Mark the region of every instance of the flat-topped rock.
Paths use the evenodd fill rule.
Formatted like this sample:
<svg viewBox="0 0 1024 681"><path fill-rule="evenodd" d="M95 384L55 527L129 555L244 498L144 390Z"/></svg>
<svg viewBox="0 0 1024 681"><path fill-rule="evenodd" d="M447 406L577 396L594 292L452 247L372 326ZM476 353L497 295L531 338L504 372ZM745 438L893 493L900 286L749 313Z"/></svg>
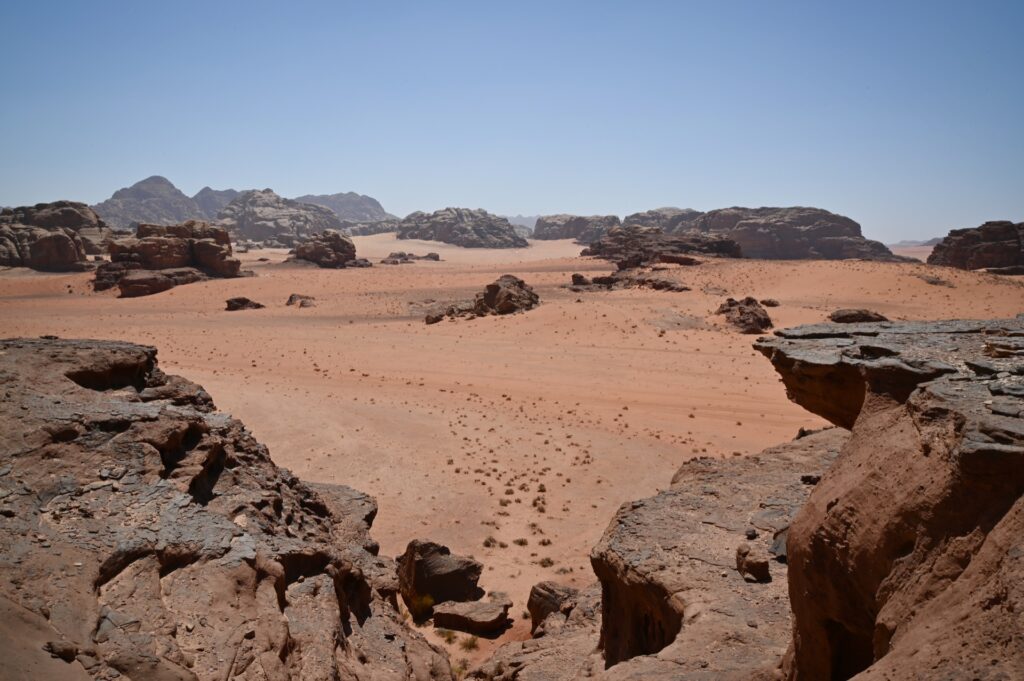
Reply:
<svg viewBox="0 0 1024 681"><path fill-rule="evenodd" d="M477 584L483 569L482 564L470 558L452 554L448 547L429 541L413 540L408 545L405 553L397 558L397 574L402 597L410 612L417 621L430 617L436 604L479 600L485 594Z"/></svg>
<svg viewBox="0 0 1024 681"><path fill-rule="evenodd" d="M633 214L626 216L623 221L623 226L636 226L657 228L667 234L672 234L689 230L704 213L693 209L683 209L672 207L664 207Z"/></svg>
<svg viewBox="0 0 1024 681"><path fill-rule="evenodd" d="M741 250L737 243L727 238L692 233L669 235L657 228L635 225L610 229L605 236L582 251L580 255L597 257L616 262L621 270L659 262L675 262L675 258L697 255L715 255L725 257L741 257Z"/></svg>
<svg viewBox="0 0 1024 681"><path fill-rule="evenodd" d="M503 594L493 595L484 600L461 602L445 602L433 606L433 622L435 627L455 630L477 635L492 635L502 631L512 625L508 615L513 602Z"/></svg>
<svg viewBox="0 0 1024 681"><path fill-rule="evenodd" d="M996 268L1005 270L1006 274L1015 274L1014 268L1024 268L1024 222L1015 223L1008 221L992 221L975 228L953 230L936 244L927 260L928 264L949 266L967 270Z"/></svg>
<svg viewBox="0 0 1024 681"><path fill-rule="evenodd" d="M580 216L564 214L559 214L538 217L531 237L538 240L573 239L582 244L590 244L604 236L610 229L620 226L619 216L610 215L606 216Z"/></svg>
<svg viewBox="0 0 1024 681"><path fill-rule="evenodd" d="M463 208L446 208L432 213L414 212L402 220L398 226L398 239L416 239L443 242L470 248L523 248L529 245L526 239L517 233L507 219L489 213L481 209L475 210Z"/></svg>

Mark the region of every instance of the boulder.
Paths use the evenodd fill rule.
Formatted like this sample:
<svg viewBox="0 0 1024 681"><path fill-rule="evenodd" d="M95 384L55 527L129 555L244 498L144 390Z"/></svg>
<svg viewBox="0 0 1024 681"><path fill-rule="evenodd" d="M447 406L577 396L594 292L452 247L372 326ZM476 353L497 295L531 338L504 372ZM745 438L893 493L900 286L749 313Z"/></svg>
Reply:
<svg viewBox="0 0 1024 681"><path fill-rule="evenodd" d="M445 655L405 624L394 604L394 563L367 552L366 510L325 497L273 463L270 454L240 422L218 411L202 387L158 369L155 348L119 342L46 339L0 340L0 370L8 394L0 407L0 605L6 620L16 623L0 639L0 656L11 661L32 650L61 656L58 668L40 666L24 678L169 679L327 679L394 678L429 681L454 678Z"/></svg>
<svg viewBox="0 0 1024 681"><path fill-rule="evenodd" d="M884 322L890 321L886 317L876 312L864 309L841 309L833 312L829 315L829 319L833 322L846 324L851 323L861 323Z"/></svg>
<svg viewBox="0 0 1024 681"><path fill-rule="evenodd" d="M266 242L272 240L290 248L303 240L326 230L344 231L344 225L331 209L318 205L282 198L270 189L245 191L222 209L218 215L218 224L229 231L235 238Z"/></svg>
<svg viewBox="0 0 1024 681"><path fill-rule="evenodd" d="M425 321L428 325L440 322L446 318L472 318L493 315L503 315L530 310L539 304L539 296L521 279L512 275L504 275L489 285L471 301L466 300L432 305L426 312Z"/></svg>
<svg viewBox="0 0 1024 681"><path fill-rule="evenodd" d="M768 259L858 259L897 262L916 262L912 259L896 256L882 243L863 238L859 224L850 218L817 208L798 207L778 208L747 208L733 207L706 212L691 224L691 229L701 232L720 235L738 243L744 257Z"/></svg>
<svg viewBox="0 0 1024 681"><path fill-rule="evenodd" d="M89 269L88 256L104 253L105 245L113 236L113 231L85 204L68 201L59 201L0 210L0 266L26 267L42 271L80 271Z"/></svg>
<svg viewBox="0 0 1024 681"><path fill-rule="evenodd" d="M118 190L110 198L92 207L106 223L119 230L129 230L134 228L137 223L174 224L193 219L201 219L207 216L194 200L183 193L168 180L160 176L151 176L129 187Z"/></svg>
<svg viewBox="0 0 1024 681"><path fill-rule="evenodd" d="M975 228L953 230L935 246L927 260L928 264L949 266L968 270L994 268L1019 268L1024 266L1024 222L1014 224L1009 221L992 221ZM1006 273L1013 274L1012 269Z"/></svg>
<svg viewBox="0 0 1024 681"><path fill-rule="evenodd" d="M288 297L286 304L288 306L296 305L299 307L311 307L315 306L315 298L307 295L293 293Z"/></svg>
<svg viewBox="0 0 1024 681"><path fill-rule="evenodd" d="M669 235L657 228L634 225L609 229L606 235L582 251L580 255L597 257L616 262L621 270L662 262L680 262L684 264L693 264L698 261L689 259L692 254L711 255L726 257L740 257L741 252L737 243L727 238L693 233Z"/></svg>
<svg viewBox="0 0 1024 681"><path fill-rule="evenodd" d="M781 671L788 679L988 679L1024 677L1024 625L1019 612L1024 599L1024 551L1020 539L1024 532L1024 364L1024 317L1006 320L897 323L886 325L816 325L785 330L775 338L759 340L755 347L771 359L794 402L837 423L852 424L852 436L831 468L824 473L790 527L788 539L788 578L794 619L792 642Z"/></svg>
<svg viewBox="0 0 1024 681"><path fill-rule="evenodd" d="M673 234L688 231L703 213L692 209L683 209L672 207L665 207L628 215L623 221L623 226L629 227L634 226L656 228L667 234Z"/></svg>
<svg viewBox="0 0 1024 681"><path fill-rule="evenodd" d="M512 625L508 615L513 602L503 594L491 594L488 600L461 602L446 602L433 606L433 622L435 627L455 630L477 635L492 635L502 631Z"/></svg>
<svg viewBox="0 0 1024 681"><path fill-rule="evenodd" d="M537 217L532 237L537 240L574 239L579 243L588 245L601 238L611 229L620 226L620 219L615 215L601 216L579 216L562 214Z"/></svg>
<svg viewBox="0 0 1024 681"><path fill-rule="evenodd" d="M527 608L531 618L531 632L536 632L550 615L557 613L567 614L574 607L579 590L573 587L562 585L552 581L545 581L532 586L528 599Z"/></svg>
<svg viewBox="0 0 1024 681"><path fill-rule="evenodd" d="M233 311L257 309L261 309L265 307L264 305L245 297L234 297L226 300L226 311Z"/></svg>
<svg viewBox="0 0 1024 681"><path fill-rule="evenodd" d="M769 565L769 557L763 547L753 549L747 542L738 546L736 550L736 569L739 574L750 581L759 582L772 582Z"/></svg>
<svg viewBox="0 0 1024 681"><path fill-rule="evenodd" d="M397 570L400 593L414 620L421 621L430 617L435 605L448 601L461 602L478 600L485 594L477 584L482 572L482 564L470 558L451 554L448 547L424 540L413 540L408 545L405 553L397 558Z"/></svg>
<svg viewBox="0 0 1024 681"><path fill-rule="evenodd" d="M727 321L743 333L750 334L760 334L772 328L773 324L766 310L755 298L749 296L741 300L729 298L716 310L716 314L725 316Z"/></svg>
<svg viewBox="0 0 1024 681"><path fill-rule="evenodd" d="M398 239L416 239L443 242L470 248L523 248L529 245L526 239L517 234L507 219L489 213L483 210L474 210L462 208L446 208L430 214L422 212L414 212L402 220L398 226Z"/></svg>
<svg viewBox="0 0 1024 681"><path fill-rule="evenodd" d="M356 257L356 251L355 246L350 237L336 230L327 230L319 234L312 235L297 245L295 249L295 259L311 262L323 268L340 268L361 266L355 263Z"/></svg>

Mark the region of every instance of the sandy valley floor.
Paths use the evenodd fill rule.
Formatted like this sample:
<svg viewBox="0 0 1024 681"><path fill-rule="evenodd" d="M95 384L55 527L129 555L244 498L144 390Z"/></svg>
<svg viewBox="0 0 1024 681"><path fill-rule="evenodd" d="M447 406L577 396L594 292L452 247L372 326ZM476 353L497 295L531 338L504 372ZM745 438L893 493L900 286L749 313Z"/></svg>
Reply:
<svg viewBox="0 0 1024 681"><path fill-rule="evenodd" d="M593 581L587 556L618 505L665 488L680 462L692 456L741 456L792 437L799 427L823 425L787 399L769 363L750 348L754 338L725 329L712 311L728 296L778 299L782 306L769 311L778 327L821 321L836 307L868 307L895 319L1011 316L1024 311L1024 286L1017 280L910 264L721 260L666 273L692 286L692 292L627 291L575 294L563 288L572 272L608 272L610 263L575 257L580 247L568 241L536 242L527 250L483 251L377 236L356 238L358 255L377 260L393 250L437 251L445 261L334 271L283 263L285 251L258 251L241 256L256 277L188 285L149 298L123 299L91 292L88 274L58 275L16 270L0 271L0 336L42 335L120 339L157 345L162 368L204 384L220 408L243 420L280 463L304 479L347 484L375 496L381 508L372 532L386 554L396 555L412 537L433 538L486 564L482 587L508 592L522 612L530 586L546 578L581 584ZM423 301L466 298L503 273L519 274L541 294L542 306L521 316L423 324ZM264 310L225 313L223 300L243 294L266 305ZM283 305L291 292L316 296L317 307L302 309ZM504 638L529 636L527 623L520 620ZM919 275L939 276L952 286L928 284Z"/></svg>

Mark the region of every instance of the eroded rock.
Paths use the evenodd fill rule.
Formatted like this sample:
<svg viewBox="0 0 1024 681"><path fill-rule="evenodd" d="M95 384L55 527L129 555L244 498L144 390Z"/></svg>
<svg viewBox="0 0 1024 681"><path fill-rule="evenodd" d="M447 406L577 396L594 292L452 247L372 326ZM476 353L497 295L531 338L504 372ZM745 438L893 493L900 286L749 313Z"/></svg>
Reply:
<svg viewBox="0 0 1024 681"><path fill-rule="evenodd" d="M25 267L42 271L83 271L91 268L87 256L102 253L105 244L113 235L112 230L85 204L68 201L56 202L0 210L0 266Z"/></svg>
<svg viewBox="0 0 1024 681"><path fill-rule="evenodd" d="M343 231L344 226L334 211L323 206L284 198L269 189L243 192L218 213L218 224L226 229L237 238L266 243L272 241L288 247L293 247L303 240L326 230Z"/></svg>
<svg viewBox="0 0 1024 681"><path fill-rule="evenodd" d="M763 333L774 326L765 308L754 298L749 296L741 300L729 298L716 310L716 314L723 315L729 323L745 334L756 334Z"/></svg>
<svg viewBox="0 0 1024 681"><path fill-rule="evenodd" d="M582 244L590 244L604 236L609 230L619 226L620 222L619 218L613 215L605 216L580 216L564 214L537 217L532 237L538 240L573 239Z"/></svg>
<svg viewBox="0 0 1024 681"><path fill-rule="evenodd" d="M845 324L860 323L887 322L888 318L876 312L864 309L841 309L833 312L828 316L832 322Z"/></svg>
<svg viewBox="0 0 1024 681"><path fill-rule="evenodd" d="M435 605L449 601L462 602L479 600L485 593L477 584L482 572L482 564L470 558L452 554L448 547L424 540L414 540L409 543L404 554L396 559L399 587L404 601L410 612L417 621L430 617Z"/></svg>
<svg viewBox="0 0 1024 681"><path fill-rule="evenodd" d="M928 264L949 266L968 270L993 268L1004 269L1006 274L1013 274L1016 268L1024 267L1024 223L1015 223L1008 221L992 221L975 228L953 230L935 246L927 260Z"/></svg>
<svg viewBox="0 0 1024 681"><path fill-rule="evenodd" d="M740 246L733 240L719 236L694 233L667 235L658 228L634 225L609 229L606 235L582 251L580 255L597 257L616 262L620 270L661 262L683 264L694 264L698 262L690 257L694 254L715 255L725 257L741 257Z"/></svg>
<svg viewBox="0 0 1024 681"><path fill-rule="evenodd" d="M319 234L314 234L297 245L295 252L295 258L313 263L323 268L341 268L363 266L356 262L356 248L350 237L336 230L327 230Z"/></svg>
<svg viewBox="0 0 1024 681"><path fill-rule="evenodd" d="M443 242L470 248L523 248L529 245L526 239L517 234L507 219L489 213L483 210L475 210L463 208L446 208L430 214L419 211L410 214L398 224L398 239L416 239Z"/></svg>

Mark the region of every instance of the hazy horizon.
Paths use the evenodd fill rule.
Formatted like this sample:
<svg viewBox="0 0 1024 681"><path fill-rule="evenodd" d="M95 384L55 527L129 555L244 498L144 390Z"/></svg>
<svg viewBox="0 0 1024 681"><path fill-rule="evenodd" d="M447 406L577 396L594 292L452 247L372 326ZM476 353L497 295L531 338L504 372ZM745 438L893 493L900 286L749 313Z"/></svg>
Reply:
<svg viewBox="0 0 1024 681"><path fill-rule="evenodd" d="M1024 127L1019 120L1024 98L1017 33L1024 20L1022 3L863 3L847 7L809 3L735 3L727 6L653 2L521 3L510 6L475 3L305 3L282 6L262 2L144 6L128 3L7 3L0 7L0 22L9 27L7 59L0 63L0 84L7 96L0 118L5 150L0 168L0 206L69 199L95 203L152 174L166 177L190 197L202 188L272 188L284 197L352 191L374 197L393 215L452 206L484 208L496 214L626 214L668 205L705 210L730 206L818 206L860 221L867 236L887 242L929 238L994 219L1024 220Z"/></svg>

